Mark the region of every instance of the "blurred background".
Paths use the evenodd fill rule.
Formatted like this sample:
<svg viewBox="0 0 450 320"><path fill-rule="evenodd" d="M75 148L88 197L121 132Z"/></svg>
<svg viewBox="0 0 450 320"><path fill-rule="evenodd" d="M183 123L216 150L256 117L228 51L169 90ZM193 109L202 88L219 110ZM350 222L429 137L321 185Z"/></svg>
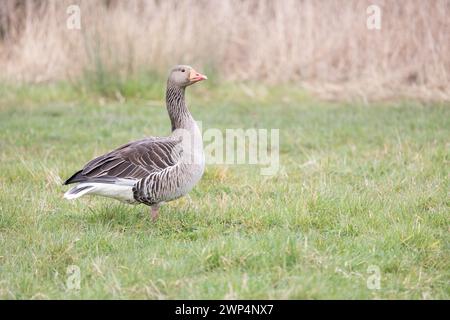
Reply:
<svg viewBox="0 0 450 320"><path fill-rule="evenodd" d="M88 81L89 85L107 91L113 88L120 93L122 83L132 79L164 76L173 64L185 63L214 76L215 81L253 82L274 85L294 84L327 98L343 98L354 96L379 99L395 96L404 96L423 99L448 100L450 96L449 76L450 70L450 0L367 1L363 0L292 0L274 1L240 0L209 1L203 0L164 1L152 0L74 0L68 1L2 0L0 6L0 82L36 83L62 81ZM369 30L366 25L368 16L367 7L376 3L381 9L381 30ZM81 29L68 29L68 7L75 4L80 7Z"/></svg>
<svg viewBox="0 0 450 320"><path fill-rule="evenodd" d="M450 103L450 0L274 0L170 0L0 0L0 299L316 299L450 299L449 223ZM149 218L146 208L93 197L74 202L65 201L63 181L91 159L125 143L149 136L168 136L171 130L164 97L168 69L183 62L208 75L208 79L187 89L189 109L205 130L217 129L224 135L227 129L279 129L279 144L257 144L279 154L280 170L274 176L261 176L260 166L208 164L200 182L187 197L165 204L156 225ZM375 13L367 8L380 8L381 30L368 28L367 23ZM68 285L74 269L80 271L80 290ZM381 276L381 289L371 285L374 274ZM205 137L205 148L213 143Z"/></svg>

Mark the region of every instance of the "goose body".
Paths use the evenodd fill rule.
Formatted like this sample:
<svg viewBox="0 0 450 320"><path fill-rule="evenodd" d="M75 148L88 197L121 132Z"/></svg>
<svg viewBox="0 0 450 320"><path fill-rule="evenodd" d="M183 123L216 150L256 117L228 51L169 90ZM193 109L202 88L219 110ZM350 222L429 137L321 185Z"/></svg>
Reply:
<svg viewBox="0 0 450 320"><path fill-rule="evenodd" d="M67 179L64 184L78 184L65 193L64 197L69 200L78 198L84 195L97 195L116 199L131 204L143 203L152 207L152 217L156 219L158 212L159 205L164 202L170 201L184 196L195 186L202 176L205 166L201 133L194 119L187 108L185 101L185 88L194 83L206 79L204 75L197 73L192 67L180 65L173 68L167 81L166 104L172 127L172 134L167 137L150 137L128 143L89 162L80 170Z"/></svg>

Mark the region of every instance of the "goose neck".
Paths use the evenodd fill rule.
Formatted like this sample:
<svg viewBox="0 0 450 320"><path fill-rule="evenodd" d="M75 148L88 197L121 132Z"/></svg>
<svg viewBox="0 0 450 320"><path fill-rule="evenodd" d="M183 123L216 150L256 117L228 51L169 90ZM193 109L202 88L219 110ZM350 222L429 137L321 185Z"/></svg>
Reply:
<svg viewBox="0 0 450 320"><path fill-rule="evenodd" d="M172 127L172 131L175 131L177 129L188 129L194 121L186 105L185 98L185 88L173 84L168 82L167 86L166 95L166 103L168 112L171 122Z"/></svg>

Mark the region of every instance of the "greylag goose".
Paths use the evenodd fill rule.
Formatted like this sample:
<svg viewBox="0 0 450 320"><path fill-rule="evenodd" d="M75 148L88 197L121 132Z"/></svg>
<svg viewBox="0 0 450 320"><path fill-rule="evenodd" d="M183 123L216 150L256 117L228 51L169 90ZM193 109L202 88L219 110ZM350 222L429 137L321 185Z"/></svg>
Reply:
<svg viewBox="0 0 450 320"><path fill-rule="evenodd" d="M166 97L166 104L172 127L172 134L167 137L150 137L128 143L112 151L93 159L63 183L66 185L76 183L78 184L64 194L65 199L75 199L85 195L95 195L113 198L123 202L137 204L141 203L151 207L151 216L154 221L158 216L159 207L162 203L176 199L185 195L193 188L200 179L204 171L205 166L201 133L185 102L185 87L208 78L204 75L196 72L191 66L179 65L171 69L167 82Z"/></svg>

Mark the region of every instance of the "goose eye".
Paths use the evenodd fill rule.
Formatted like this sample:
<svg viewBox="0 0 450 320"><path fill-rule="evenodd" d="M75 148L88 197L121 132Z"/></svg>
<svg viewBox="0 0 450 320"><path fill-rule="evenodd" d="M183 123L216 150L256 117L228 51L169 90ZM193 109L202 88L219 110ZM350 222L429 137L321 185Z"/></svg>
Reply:
<svg viewBox="0 0 450 320"><path fill-rule="evenodd" d="M185 72L185 69L182 69L181 72Z"/></svg>

